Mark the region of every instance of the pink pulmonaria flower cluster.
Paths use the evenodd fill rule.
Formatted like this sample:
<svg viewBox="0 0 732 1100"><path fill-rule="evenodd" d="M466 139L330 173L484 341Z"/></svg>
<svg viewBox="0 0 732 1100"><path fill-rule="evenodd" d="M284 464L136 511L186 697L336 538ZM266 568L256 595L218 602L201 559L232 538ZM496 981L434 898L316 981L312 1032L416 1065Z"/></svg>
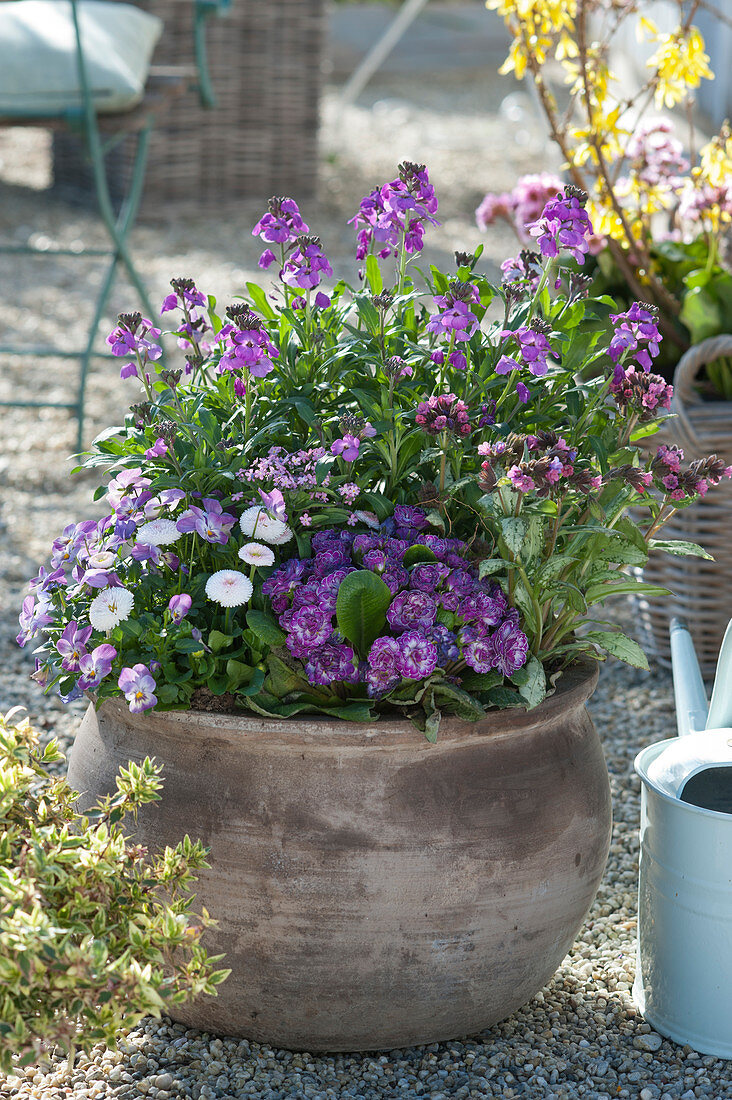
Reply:
<svg viewBox="0 0 732 1100"><path fill-rule="evenodd" d="M158 342L161 336L161 330L155 327L150 320L142 317L139 312L127 314L119 314L117 326L107 338L106 342L111 348L112 355L119 357L132 357L120 370L120 378L136 377L142 378L149 363L157 361L162 356L162 347Z"/></svg>
<svg viewBox="0 0 732 1100"><path fill-rule="evenodd" d="M613 362L617 362L628 355L632 355L638 364L646 371L651 369L653 360L659 353L662 338L658 328L658 312L656 308L645 303L634 302L626 312L609 315L615 328L607 354Z"/></svg>
<svg viewBox="0 0 732 1100"><path fill-rule="evenodd" d="M578 188L568 185L546 204L539 219L527 227L529 234L536 238L541 254L548 258L556 258L560 251L568 251L579 264L583 264L585 255L589 252L589 239L593 233L592 225L585 209L587 195Z"/></svg>
<svg viewBox="0 0 732 1100"><path fill-rule="evenodd" d="M667 383L663 377L646 371L638 371L632 364L625 369L618 363L614 370L610 388L618 408L624 412L630 410L640 417L641 422L653 419L661 409L669 409L673 392L673 386Z"/></svg>
<svg viewBox="0 0 732 1100"><path fill-rule="evenodd" d="M470 304L479 302L479 294L477 288L471 284L452 281L447 294L435 296L434 300L440 311L432 315L426 327L427 331L442 338L462 342L469 340L479 326L479 321L470 308Z"/></svg>
<svg viewBox="0 0 732 1100"><path fill-rule="evenodd" d="M500 218L509 222L522 242L527 243L531 240L526 228L540 217L548 201L562 190L563 184L558 177L550 173L545 172L538 174L531 174L520 177L512 191L500 193L487 193L476 211L476 221L479 228L485 230Z"/></svg>
<svg viewBox="0 0 732 1100"><path fill-rule="evenodd" d="M658 118L639 123L630 136L623 151L623 157L630 165L636 177L646 185L655 188L665 185L674 190L678 189L689 168L689 161L684 155L683 144L673 135L674 129L673 124L667 120ZM624 179L617 181L622 193Z"/></svg>
<svg viewBox="0 0 732 1100"><path fill-rule="evenodd" d="M579 457L577 449L570 447L565 439L553 431L542 430L533 435L512 434L505 440L479 444L478 451L484 459L479 477L479 483L484 492L493 492L501 477L505 477L513 488L523 493L535 492L538 497L546 497L556 492L562 493L571 488L585 495L602 487L602 477L594 471L591 461Z"/></svg>
<svg viewBox="0 0 732 1100"><path fill-rule="evenodd" d="M697 496L704 496L710 487L718 485L722 479L732 477L732 466L725 466L724 461L714 454L690 463L687 469L682 469L684 454L682 449L674 445L665 445L661 444L651 464L651 469L657 487L675 502L688 501Z"/></svg>
<svg viewBox="0 0 732 1100"><path fill-rule="evenodd" d="M358 534L343 529L320 531L312 536L313 558L288 560L268 577L262 586L285 633L291 655L302 662L306 679L318 686L365 683L369 696L381 698L406 680L420 681L442 668L459 682L460 661L479 672L496 671L509 676L526 663L529 642L521 629L517 610L510 608L498 585L478 579L476 566L469 561L465 543L424 533L427 518L418 508L397 505L393 516L373 532ZM335 611L339 587L346 576L358 568L372 571L384 581L393 596L386 613L385 632L373 641L364 661L359 661L353 649L338 632ZM433 559L407 567L402 563L407 549L418 544L432 551Z"/></svg>
<svg viewBox="0 0 732 1100"><path fill-rule="evenodd" d="M362 260L373 247L381 259L392 254L396 256L403 240L405 252L412 254L422 250L425 224L439 225L433 216L439 207L434 187L430 184L426 166L405 162L399 166L399 178L376 189L362 199L357 213L348 223L363 227L358 231L356 259Z"/></svg>
<svg viewBox="0 0 732 1100"><path fill-rule="evenodd" d="M535 318L528 326L521 326L516 330L504 329L499 336L503 340L513 340L519 345L514 355L502 354L495 367L495 373L501 375L509 374L515 370L528 369L531 374L537 377L544 377L548 371L548 358L552 353L548 338L551 327L548 323Z"/></svg>
<svg viewBox="0 0 732 1100"><path fill-rule="evenodd" d="M445 432L449 432L457 436L464 437L471 433L471 427L469 419L469 411L467 405L454 394L450 393L437 396L430 396L427 401L420 402L415 415L415 423L427 434L435 436Z"/></svg>

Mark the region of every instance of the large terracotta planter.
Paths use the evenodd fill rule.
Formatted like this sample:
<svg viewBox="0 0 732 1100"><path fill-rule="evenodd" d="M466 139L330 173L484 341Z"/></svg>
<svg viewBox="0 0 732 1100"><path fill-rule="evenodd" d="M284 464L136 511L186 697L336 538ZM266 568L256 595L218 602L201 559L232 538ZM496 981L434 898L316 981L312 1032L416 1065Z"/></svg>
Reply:
<svg viewBox="0 0 732 1100"><path fill-rule="evenodd" d="M211 870L199 879L198 899L220 923L207 942L234 971L217 996L174 1009L175 1018L195 1027L311 1051L391 1048L454 1038L476 1032L510 1015L546 983L568 950L593 899L606 862L611 824L609 783L600 742L585 707L598 673L588 662L561 677L557 693L532 712L503 710L474 725L454 719L443 721L437 745L429 744L408 721L382 719L370 726L316 718L272 720L194 712L131 714L116 700L86 714L70 756L69 780L86 801L113 788L118 765L152 754L165 766L162 800L141 812L136 837L151 847L176 842L186 832L210 845Z"/></svg>

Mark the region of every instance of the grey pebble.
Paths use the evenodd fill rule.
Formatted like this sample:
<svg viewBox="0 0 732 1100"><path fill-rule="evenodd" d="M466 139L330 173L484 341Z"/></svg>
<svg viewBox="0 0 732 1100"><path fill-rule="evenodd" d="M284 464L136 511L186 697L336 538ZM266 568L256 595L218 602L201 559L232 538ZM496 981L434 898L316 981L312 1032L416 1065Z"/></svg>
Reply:
<svg viewBox="0 0 732 1100"><path fill-rule="evenodd" d="M633 1041L633 1045L639 1050L652 1053L659 1050L663 1042L662 1036L654 1032L649 1033L637 1035Z"/></svg>

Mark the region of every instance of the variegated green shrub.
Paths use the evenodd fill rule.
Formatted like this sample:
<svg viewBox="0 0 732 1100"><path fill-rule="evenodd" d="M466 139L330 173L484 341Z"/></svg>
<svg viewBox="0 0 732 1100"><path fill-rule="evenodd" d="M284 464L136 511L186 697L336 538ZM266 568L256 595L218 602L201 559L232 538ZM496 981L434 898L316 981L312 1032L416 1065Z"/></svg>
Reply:
<svg viewBox="0 0 732 1100"><path fill-rule="evenodd" d="M117 792L84 816L75 809L76 796L65 780L49 775L48 766L64 759L55 742L40 750L36 733L16 709L0 719L0 1072L34 1062L51 1046L88 1049L100 1040L113 1046L118 1030L203 992L212 994L229 971L213 969L222 956L209 957L199 941L209 916L193 917L190 887L205 862L206 849L186 836L177 846L155 856L129 841L122 827L126 817L159 797L161 768L149 759L119 771Z"/></svg>

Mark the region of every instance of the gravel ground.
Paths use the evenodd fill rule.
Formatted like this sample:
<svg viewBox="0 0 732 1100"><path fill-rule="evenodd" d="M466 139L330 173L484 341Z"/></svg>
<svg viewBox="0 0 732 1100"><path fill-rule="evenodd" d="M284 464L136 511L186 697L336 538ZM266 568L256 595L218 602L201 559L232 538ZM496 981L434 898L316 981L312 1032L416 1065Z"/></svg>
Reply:
<svg viewBox="0 0 732 1100"><path fill-rule="evenodd" d="M80 1055L69 1078L61 1061L0 1083L0 1098L120 1098L156 1097L282 1098L495 1097L681 1100L732 1098L732 1064L662 1040L639 1016L629 995L634 975L639 785L632 771L632 758L643 745L674 733L673 702L669 674L655 667L648 675L615 664L604 667L591 710L603 737L613 791L615 823L608 868L596 900L572 950L551 982L523 1010L485 1033L453 1042L378 1054L328 1055L298 1054L189 1031L170 1022L149 1020L121 1038L119 1051L95 1050L90 1060ZM483 71L387 77L341 116L333 89L325 96L321 196L304 210L312 230L320 233L337 274L352 278L352 234L345 226L363 193L391 174L400 159L427 160L440 195L443 226L426 260L447 263L454 248L472 248L482 241L471 215L484 190L505 188L520 172L555 166L522 92L500 105L509 88ZM14 646L15 623L24 585L65 523L90 516L90 477L67 480L74 427L63 414L47 409L35 414L14 411L0 445L0 709L25 704L35 722L69 747L81 709L64 710L27 681L32 659ZM258 248L249 233L264 204L247 202L225 219L190 209L173 222L138 226L133 244L155 299L163 296L170 275L189 274L220 299L227 299L255 274ZM100 235L93 217L42 197L19 182L41 189L48 180L47 148L41 135L18 131L0 135L0 190L3 230L23 241L31 231L59 244ZM39 280L3 260L0 277L13 292L13 305L4 294L3 314L7 329L41 341L56 334L72 339L76 316L84 311L93 269L81 276L48 257ZM117 421L132 396L111 370L95 371L89 402L89 434ZM70 375L63 363L33 374L34 366L18 358L0 372L0 399L19 386L47 385L63 393ZM509 232L498 228L485 243L489 271L514 248ZM114 297L114 312L135 304L122 284Z"/></svg>

